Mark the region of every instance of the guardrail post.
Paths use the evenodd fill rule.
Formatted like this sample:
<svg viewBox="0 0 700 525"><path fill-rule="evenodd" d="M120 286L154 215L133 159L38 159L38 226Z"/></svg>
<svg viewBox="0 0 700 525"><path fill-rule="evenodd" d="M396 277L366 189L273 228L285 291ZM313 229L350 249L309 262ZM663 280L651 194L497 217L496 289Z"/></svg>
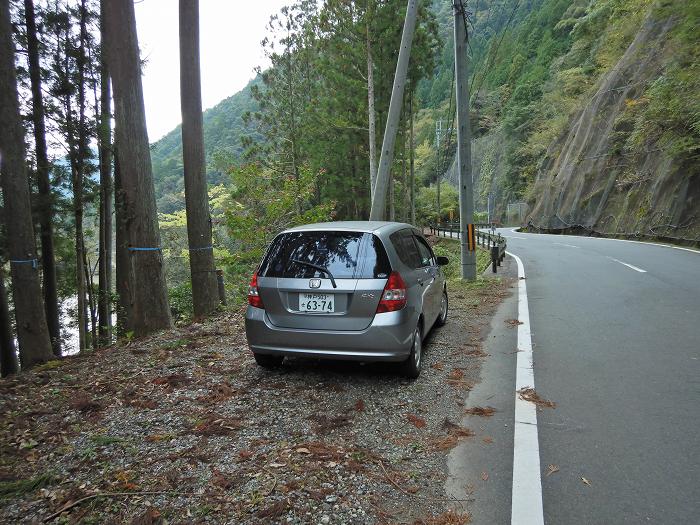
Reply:
<svg viewBox="0 0 700 525"><path fill-rule="evenodd" d="M497 273L497 263L499 255L498 252L498 246L495 245L491 247L491 251L492 271L493 273Z"/></svg>

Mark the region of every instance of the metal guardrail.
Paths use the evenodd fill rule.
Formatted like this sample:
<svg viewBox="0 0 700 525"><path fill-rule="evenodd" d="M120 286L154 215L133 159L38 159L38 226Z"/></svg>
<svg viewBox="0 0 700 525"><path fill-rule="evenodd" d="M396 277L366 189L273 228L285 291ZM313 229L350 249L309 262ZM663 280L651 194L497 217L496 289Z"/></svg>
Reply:
<svg viewBox="0 0 700 525"><path fill-rule="evenodd" d="M505 257L507 246L506 239L500 233L496 234L492 233L487 230L491 226L486 224L475 224L476 229L475 234L477 245L489 250L491 258L492 273L497 273L497 267L500 266ZM445 223L436 225L429 225L430 234L449 238L460 239L459 223Z"/></svg>

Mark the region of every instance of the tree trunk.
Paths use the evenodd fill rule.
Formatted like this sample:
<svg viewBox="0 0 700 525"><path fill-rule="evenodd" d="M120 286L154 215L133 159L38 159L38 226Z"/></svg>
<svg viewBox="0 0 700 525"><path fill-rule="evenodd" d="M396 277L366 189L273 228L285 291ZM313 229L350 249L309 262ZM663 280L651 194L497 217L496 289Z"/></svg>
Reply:
<svg viewBox="0 0 700 525"><path fill-rule="evenodd" d="M77 351L81 352L87 348L87 309L84 252L84 242L83 219L84 215L83 192L83 183L85 159L87 152L85 132L85 92L84 83L85 53L84 47L86 38L84 4L80 7L80 43L78 51L77 66L78 79L77 83L78 95L78 109L79 113L77 129L77 149L75 143L76 139L75 135L76 131L72 115L71 93L65 94L66 122L68 129L68 138L69 150L73 152L71 156L72 174L73 207L75 226L75 250L76 272L79 346ZM66 78L69 78L69 29L66 25L65 72Z"/></svg>
<svg viewBox="0 0 700 525"><path fill-rule="evenodd" d="M172 326L162 259L148 137L146 125L141 76L141 69L133 0L112 0L106 3L106 46L109 70L112 79L115 105L117 154L119 158L122 190L126 215L125 222L129 254L129 281L133 298L133 305L126 327L139 336Z"/></svg>
<svg viewBox="0 0 700 525"><path fill-rule="evenodd" d="M53 206L51 192L45 128L45 116L42 91L38 41L33 0L24 0L27 37L27 45L29 72L32 96L32 114L36 153L37 176L39 200L38 209L40 228L41 254L43 273L43 292L46 317L54 355L61 356L60 326L53 235Z"/></svg>
<svg viewBox="0 0 700 525"><path fill-rule="evenodd" d="M121 173L117 151L115 146L114 165L115 212L115 229L116 289L118 297L117 309L117 334L124 337L130 329L129 324L132 315L132 308L133 300L131 294L132 286L130 282L128 242L126 228L126 212L121 184Z"/></svg>
<svg viewBox="0 0 700 525"><path fill-rule="evenodd" d="M112 253L112 197L111 160L111 122L110 105L111 91L109 74L104 46L101 51L100 64L101 75L100 82L100 111L98 136L99 144L99 163L100 177L99 240L98 299L99 331L99 341L102 346L111 344L112 313L111 309ZM101 1L100 29L104 39L104 0Z"/></svg>
<svg viewBox="0 0 700 525"><path fill-rule="evenodd" d="M87 250L84 249L83 254L83 264L85 276L87 299L86 303L89 314L91 334L91 345L94 349L98 348L98 333L97 310L97 306L95 301L93 281L94 283L94 267L91 268L87 254Z"/></svg>
<svg viewBox="0 0 700 525"><path fill-rule="evenodd" d="M370 28L370 5L373 0L368 0L367 9L366 36L367 58L367 76L368 98L368 117L369 139L369 158L370 180L370 203L374 196L374 190L377 170L376 163L376 123L374 81L373 69L374 67L371 48Z"/></svg>
<svg viewBox="0 0 700 525"><path fill-rule="evenodd" d="M21 363L24 369L51 359L53 354L42 297L38 268L25 159L24 136L19 109L14 48L8 0L0 0L0 123L0 150L3 154L0 159L0 181L3 191L7 241L10 258L14 304Z"/></svg>
<svg viewBox="0 0 700 525"><path fill-rule="evenodd" d="M288 92L290 112L289 142L291 145L291 155L292 171L295 181L297 208L298 215L301 215L303 211L303 205L301 197L300 176L298 162L297 146L299 139L296 128L295 95L293 84L292 53L288 44L286 52L287 58L287 76Z"/></svg>
<svg viewBox="0 0 700 525"><path fill-rule="evenodd" d="M11 323L4 281L4 275L0 266L0 376L5 377L11 374L16 374L19 370L19 366L17 358L13 335L11 327Z"/></svg>
<svg viewBox="0 0 700 525"><path fill-rule="evenodd" d="M207 316L217 308L219 301L212 242L212 223L209 211L203 132L201 93L199 40L199 0L179 0L180 75L183 157L187 226L194 317L199 318Z"/></svg>

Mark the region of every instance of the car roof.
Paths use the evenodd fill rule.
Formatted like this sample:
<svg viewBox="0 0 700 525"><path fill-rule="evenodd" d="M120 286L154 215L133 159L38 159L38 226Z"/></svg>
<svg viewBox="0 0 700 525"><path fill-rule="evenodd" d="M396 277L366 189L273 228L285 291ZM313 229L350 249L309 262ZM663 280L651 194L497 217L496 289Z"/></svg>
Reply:
<svg viewBox="0 0 700 525"><path fill-rule="evenodd" d="M365 232L379 234L390 234L397 230L408 228L415 229L412 225L405 223L382 221L339 221L335 222L327 222L296 226L288 229L281 233L308 231L344 231Z"/></svg>

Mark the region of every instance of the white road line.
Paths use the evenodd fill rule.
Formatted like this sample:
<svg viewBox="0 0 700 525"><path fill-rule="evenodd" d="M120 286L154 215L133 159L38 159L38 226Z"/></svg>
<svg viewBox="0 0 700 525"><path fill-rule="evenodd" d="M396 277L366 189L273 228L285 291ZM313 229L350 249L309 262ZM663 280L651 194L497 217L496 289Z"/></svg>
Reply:
<svg viewBox="0 0 700 525"><path fill-rule="evenodd" d="M520 399L517 390L528 387L535 388L534 379L533 354L526 283L523 263L519 257L509 252L505 252L516 260L518 271L518 317L517 350L514 437L511 525L544 525L542 497L536 404Z"/></svg>
<svg viewBox="0 0 700 525"><path fill-rule="evenodd" d="M563 243L558 243L556 242L552 244L554 244L563 246L573 248L579 248L581 247L577 246L569 244Z"/></svg>
<svg viewBox="0 0 700 525"><path fill-rule="evenodd" d="M638 272L643 273L648 273L644 270L640 268L630 264L624 262L612 257L607 257L610 259L616 262L632 269Z"/></svg>
<svg viewBox="0 0 700 525"><path fill-rule="evenodd" d="M693 253L700 254L700 250L667 244L627 239L618 239L606 237L589 237L576 235L558 234L528 234L531 235L541 235L553 237L567 237L579 239L591 239L622 242L633 243L645 245L649 245L662 247L685 251ZM523 232L518 232L516 228L509 230L515 233L523 234Z"/></svg>

